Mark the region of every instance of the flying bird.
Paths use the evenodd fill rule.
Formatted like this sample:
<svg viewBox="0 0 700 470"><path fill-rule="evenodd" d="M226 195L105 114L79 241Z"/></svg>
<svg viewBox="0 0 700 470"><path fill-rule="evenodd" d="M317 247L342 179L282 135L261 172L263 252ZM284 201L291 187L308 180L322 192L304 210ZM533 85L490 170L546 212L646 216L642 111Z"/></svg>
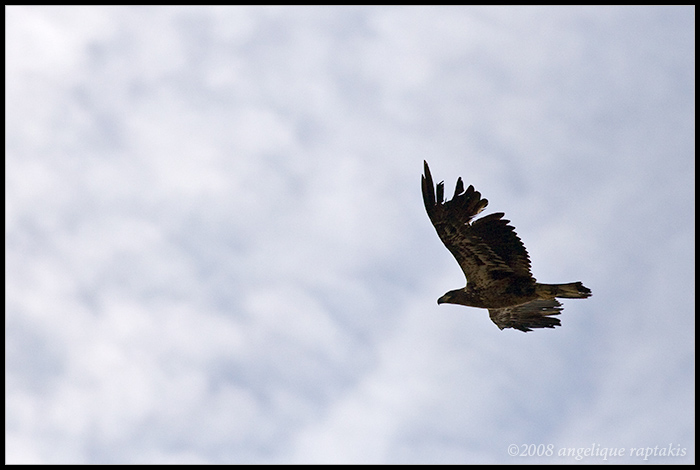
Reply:
<svg viewBox="0 0 700 470"><path fill-rule="evenodd" d="M552 328L562 325L557 317L563 309L562 304L555 298L588 298L592 292L580 282L561 284L541 284L532 276L529 256L523 243L502 213L494 213L472 221L489 203L471 184L465 191L462 179L458 178L452 200L444 201L444 181L434 186L428 164L424 160L424 174L421 181L424 204L429 217L443 243L456 259L467 279L466 287L450 291L438 299L438 304L448 303L488 309L490 318L500 329L513 328L526 332L536 328Z"/></svg>

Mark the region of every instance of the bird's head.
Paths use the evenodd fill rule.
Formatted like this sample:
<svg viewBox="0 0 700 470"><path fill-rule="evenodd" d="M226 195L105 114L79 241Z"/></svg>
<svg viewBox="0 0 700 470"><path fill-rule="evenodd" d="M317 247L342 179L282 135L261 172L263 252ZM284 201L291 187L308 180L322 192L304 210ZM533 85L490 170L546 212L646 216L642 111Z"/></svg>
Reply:
<svg viewBox="0 0 700 470"><path fill-rule="evenodd" d="M458 304L460 303L456 300L459 299L459 293L464 291L461 289L457 290L450 291L446 293L436 301L439 304L447 303Z"/></svg>
<svg viewBox="0 0 700 470"><path fill-rule="evenodd" d="M440 304L446 303L459 305L479 307L483 307L483 300L468 286L464 288L453 290L448 292L438 299L437 303Z"/></svg>

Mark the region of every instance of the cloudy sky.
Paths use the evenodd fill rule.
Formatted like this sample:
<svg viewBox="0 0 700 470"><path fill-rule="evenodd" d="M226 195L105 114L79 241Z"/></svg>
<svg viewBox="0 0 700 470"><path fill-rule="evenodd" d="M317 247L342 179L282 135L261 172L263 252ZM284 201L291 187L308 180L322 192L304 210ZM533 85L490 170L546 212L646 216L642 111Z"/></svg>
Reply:
<svg viewBox="0 0 700 470"><path fill-rule="evenodd" d="M692 463L695 459L695 176L695 8L459 8L455 7L305 8L121 8L7 7L6 12L6 362L6 458L7 462L80 463L601 463ZM530 332L497 329L484 310L435 303L444 292L464 286L464 276L435 233L421 204L420 177L424 158L450 191L459 175L491 201L487 211L504 211L529 249L534 275L542 282L583 281L594 293L589 300L566 300L561 328Z"/></svg>

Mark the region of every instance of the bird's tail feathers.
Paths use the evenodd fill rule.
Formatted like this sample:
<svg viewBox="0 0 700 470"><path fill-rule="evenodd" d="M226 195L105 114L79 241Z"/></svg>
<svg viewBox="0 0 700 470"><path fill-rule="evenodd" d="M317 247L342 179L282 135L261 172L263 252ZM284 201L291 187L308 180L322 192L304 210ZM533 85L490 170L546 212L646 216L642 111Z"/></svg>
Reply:
<svg viewBox="0 0 700 470"><path fill-rule="evenodd" d="M536 292L539 298L544 299L552 299L556 297L561 298L586 298L591 296L591 290L583 285L582 282L572 282L574 283L560 284L536 284Z"/></svg>

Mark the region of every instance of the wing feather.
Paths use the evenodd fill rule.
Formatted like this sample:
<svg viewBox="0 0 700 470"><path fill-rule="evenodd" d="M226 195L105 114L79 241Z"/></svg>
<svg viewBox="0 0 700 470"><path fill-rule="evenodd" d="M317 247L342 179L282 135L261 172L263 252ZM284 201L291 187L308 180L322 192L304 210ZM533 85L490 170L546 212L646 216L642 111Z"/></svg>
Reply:
<svg viewBox="0 0 700 470"><path fill-rule="evenodd" d="M442 241L455 258L462 269L469 283L477 287L486 286L495 279L508 275L516 275L520 277L531 277L529 257L524 245L507 220L502 218L505 213L494 213L472 222L473 218L487 207L488 202L471 184L465 191L462 177L458 178L453 199L443 202L444 183L440 182L435 188L427 162L424 161L424 174L422 178L422 190L425 207L430 219Z"/></svg>
<svg viewBox="0 0 700 470"><path fill-rule="evenodd" d="M535 300L518 306L495 309L489 309L489 315L491 319L501 330L505 328L513 328L525 332L530 331L534 328L554 328L561 325L560 320L551 316L558 315L563 309L561 303L556 300L552 299L550 300Z"/></svg>
<svg viewBox="0 0 700 470"><path fill-rule="evenodd" d="M463 192L464 192L464 187L463 182L461 177L458 177L453 198L454 199Z"/></svg>

